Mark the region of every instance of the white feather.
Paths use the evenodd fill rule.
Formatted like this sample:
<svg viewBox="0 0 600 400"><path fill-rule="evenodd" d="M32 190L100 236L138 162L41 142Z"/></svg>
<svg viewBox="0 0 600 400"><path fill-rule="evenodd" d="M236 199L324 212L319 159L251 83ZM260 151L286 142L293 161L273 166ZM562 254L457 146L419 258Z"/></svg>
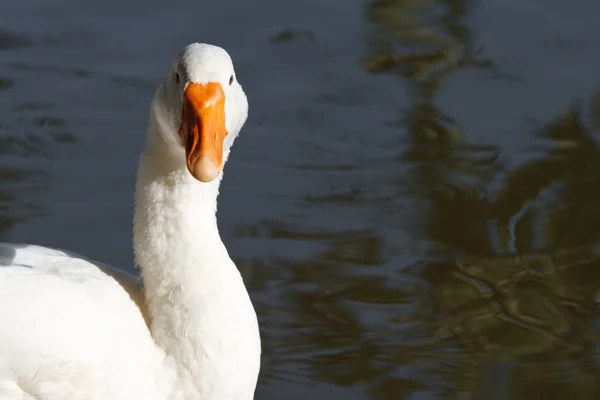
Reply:
<svg viewBox="0 0 600 400"><path fill-rule="evenodd" d="M215 212L221 175L209 184L196 181L186 169L184 151L176 131L181 117L182 94L187 82L220 82L225 93L226 126L229 132L224 148L224 159L246 119L248 106L245 94L236 79L229 85L234 66L226 51L218 47L204 44L192 44L182 50L167 73L152 102L147 142L138 171L134 225L134 250L144 283L143 292L137 280L119 271L68 252L31 245L0 244L0 400L32 399L45 400L129 400L133 399L158 400L249 400L253 398L260 364L260 340L256 315L241 277L219 236ZM182 83L176 83L175 74L180 74Z"/></svg>

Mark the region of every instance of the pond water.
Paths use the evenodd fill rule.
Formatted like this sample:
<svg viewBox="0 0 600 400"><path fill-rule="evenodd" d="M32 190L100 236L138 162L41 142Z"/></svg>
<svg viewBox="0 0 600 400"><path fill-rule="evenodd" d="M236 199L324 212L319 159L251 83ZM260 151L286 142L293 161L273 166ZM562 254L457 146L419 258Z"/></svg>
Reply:
<svg viewBox="0 0 600 400"><path fill-rule="evenodd" d="M598 2L455 0L320 0L128 1L25 0L0 3L0 239L65 248L132 272L131 230L133 189L138 155L142 147L151 96L177 49L194 40L218 44L230 51L250 102L250 118L233 150L220 195L219 220L223 239L243 274L260 317L265 357L256 399L579 399L600 399L598 364L598 291L600 287L600 143L600 95L595 88L600 79L600 32L597 28Z"/></svg>

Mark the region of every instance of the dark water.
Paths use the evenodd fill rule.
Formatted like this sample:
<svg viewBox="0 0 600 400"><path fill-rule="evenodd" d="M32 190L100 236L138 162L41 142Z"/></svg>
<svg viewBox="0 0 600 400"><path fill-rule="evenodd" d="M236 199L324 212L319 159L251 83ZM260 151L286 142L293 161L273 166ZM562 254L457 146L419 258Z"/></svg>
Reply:
<svg viewBox="0 0 600 400"><path fill-rule="evenodd" d="M131 228L134 173L145 130L148 107L153 91L175 52L186 43L199 40L222 45L231 52L250 100L251 115L228 164L219 207L222 235L246 279L259 314L263 333L265 360L256 399L579 399L600 399L598 359L600 250L600 94L594 90L600 79L600 3L591 0L471 1L447 0L167 1L22 0L0 2L0 239L63 247L131 271Z"/></svg>

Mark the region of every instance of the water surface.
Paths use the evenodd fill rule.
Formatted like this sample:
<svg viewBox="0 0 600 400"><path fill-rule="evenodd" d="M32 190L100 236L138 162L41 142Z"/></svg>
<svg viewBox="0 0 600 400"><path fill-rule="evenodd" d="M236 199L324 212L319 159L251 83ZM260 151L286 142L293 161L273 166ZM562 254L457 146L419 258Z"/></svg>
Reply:
<svg viewBox="0 0 600 400"><path fill-rule="evenodd" d="M176 51L190 41L206 41L228 48L250 101L250 118L234 148L221 192L219 217L223 238L246 280L260 318L265 354L257 399L599 399L597 358L600 218L599 159L600 98L595 89L600 77L600 32L597 28L598 2L455 0L240 1L207 2L142 0L97 2L24 0L0 3L0 232L1 239L66 248L132 272L131 227L134 178L151 96Z"/></svg>

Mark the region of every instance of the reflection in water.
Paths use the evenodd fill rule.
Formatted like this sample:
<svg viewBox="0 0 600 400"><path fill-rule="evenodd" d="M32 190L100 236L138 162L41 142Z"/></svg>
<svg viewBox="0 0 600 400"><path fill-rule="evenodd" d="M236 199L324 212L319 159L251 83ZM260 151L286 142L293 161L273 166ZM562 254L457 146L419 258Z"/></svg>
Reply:
<svg viewBox="0 0 600 400"><path fill-rule="evenodd" d="M383 238L373 229L350 234L305 228L270 226L268 237L309 240L329 243L329 250L309 262L277 262L288 274L276 288L286 306L278 311L262 310L267 326L280 326L266 333L266 347L274 349L265 378L316 380L342 386L357 386L372 399L427 398L525 399L536 398L596 398L597 369L595 355L597 328L595 297L600 285L599 258L595 246L600 238L600 184L600 149L590 135L578 106L572 107L539 130L538 136L549 141L551 149L540 157L511 170L500 160L497 146L466 144L460 125L435 105L437 91L449 76L465 68L482 68L498 79L508 78L473 44L473 36L463 21L473 2L469 1L373 0L366 11L375 28L369 42L372 51L363 62L371 72L394 72L412 85L412 101L399 122L400 134L407 130L410 143L387 170L409 168L406 190L425 210L419 210L425 251L407 262L386 254ZM358 196L319 198L318 202L361 204ZM295 376L289 376L289 364L297 365ZM591 118L600 122L600 111Z"/></svg>
<svg viewBox="0 0 600 400"><path fill-rule="evenodd" d="M426 94L430 96L445 83L443 79L467 67L490 69L502 76L496 69L493 62L480 57L482 50L473 43L473 35L464 21L474 1L468 0L442 0L438 1L408 0L372 0L367 6L367 17L376 25L369 39L369 45L373 49L363 63L371 72L395 72L408 79L420 89L420 95Z"/></svg>
<svg viewBox="0 0 600 400"><path fill-rule="evenodd" d="M315 36L313 32L303 29L299 29L289 28L287 29L283 29L274 34L270 38L270 42L274 43L278 43L295 42L293 41L302 42L307 42L313 44L315 41Z"/></svg>

